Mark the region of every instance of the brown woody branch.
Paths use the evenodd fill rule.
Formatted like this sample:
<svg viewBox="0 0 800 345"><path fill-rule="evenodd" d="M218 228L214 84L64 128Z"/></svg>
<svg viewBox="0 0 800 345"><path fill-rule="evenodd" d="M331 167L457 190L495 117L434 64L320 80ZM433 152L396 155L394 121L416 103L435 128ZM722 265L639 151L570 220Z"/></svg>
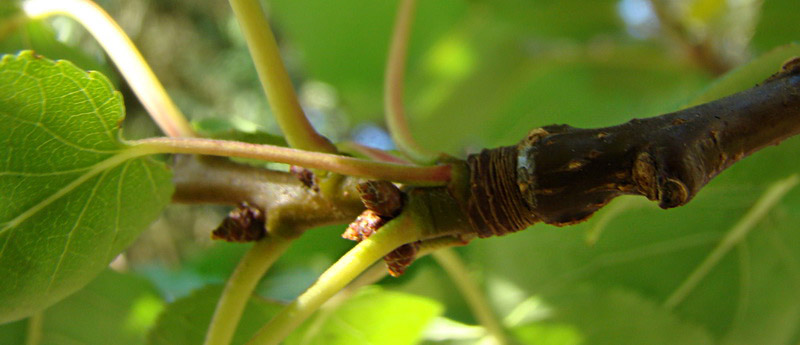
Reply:
<svg viewBox="0 0 800 345"><path fill-rule="evenodd" d="M469 157L471 194L466 207L470 221L478 235L484 237L518 231L538 221L561 226L583 221L615 197L624 194L642 195L659 203L662 208L682 206L692 199L705 184L729 166L752 153L800 133L800 58L786 64L781 71L756 87L716 101L653 118L635 119L617 126L594 129L580 129L565 125L553 125L535 129L517 145L485 151Z"/></svg>

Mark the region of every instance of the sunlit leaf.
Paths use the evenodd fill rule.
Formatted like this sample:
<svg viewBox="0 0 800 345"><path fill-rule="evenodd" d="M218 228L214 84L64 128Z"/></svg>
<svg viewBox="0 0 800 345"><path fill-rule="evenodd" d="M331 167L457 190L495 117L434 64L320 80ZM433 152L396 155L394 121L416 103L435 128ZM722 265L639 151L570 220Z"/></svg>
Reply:
<svg viewBox="0 0 800 345"><path fill-rule="evenodd" d="M334 309L323 310L314 317L305 322L304 327L292 334L286 342L287 345L350 345L363 344L412 345L418 342L424 329L433 318L442 312L441 304L429 299L402 293L382 291L375 287L362 290L358 294Z"/></svg>
<svg viewBox="0 0 800 345"><path fill-rule="evenodd" d="M15 56L5 56L0 64L0 188L0 274L4 282L0 287L0 322L19 319L56 302L86 285L156 217L169 200L172 190L169 172L164 165L147 158L137 158L132 149L120 140L118 126L123 116L122 99L105 77L95 72L87 73L64 61L54 62L27 52Z"/></svg>

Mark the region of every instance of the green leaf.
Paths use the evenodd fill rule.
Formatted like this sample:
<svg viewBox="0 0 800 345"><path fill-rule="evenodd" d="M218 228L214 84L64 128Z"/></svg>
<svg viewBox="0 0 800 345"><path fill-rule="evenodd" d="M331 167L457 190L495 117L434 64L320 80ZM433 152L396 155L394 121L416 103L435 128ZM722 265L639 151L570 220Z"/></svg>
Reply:
<svg viewBox="0 0 800 345"><path fill-rule="evenodd" d="M137 276L106 270L83 289L37 315L41 318L40 328L32 334L26 334L26 328L31 326L30 319L10 324L11 325L22 325L16 332L18 340L35 335L39 335L41 344L55 344L76 343L88 345L103 345L107 344L124 345L133 345L142 344L148 329L154 324L156 318L163 307L163 302L154 288L145 280ZM0 340L11 335L16 331L4 325L0 330ZM20 344L24 341L1 343L5 344Z"/></svg>
<svg viewBox="0 0 800 345"><path fill-rule="evenodd" d="M617 289L601 289L585 286L571 288L558 296L549 299L549 303L556 311L544 321L530 324L515 329L515 333L525 336L531 336L532 327L542 332L542 326L550 326L550 332L536 334L535 341L541 341L544 335L561 340L561 344L575 344L579 338L586 344L615 344L646 344L651 345L666 344L713 344L712 338L701 328L687 323L656 304L628 291ZM553 331L560 328L560 332Z"/></svg>
<svg viewBox="0 0 800 345"><path fill-rule="evenodd" d="M5 1L0 6L0 54L14 54L23 50L32 50L51 59L65 59L86 70L97 70L108 76L114 84L118 84L117 76L105 61L98 61L98 56L91 56L83 51L78 47L68 45L56 39L56 32L45 20L28 18L20 8L17 1ZM72 22L73 31L79 24Z"/></svg>
<svg viewBox="0 0 800 345"><path fill-rule="evenodd" d="M383 291L377 287L369 287L361 290L358 294L334 309L323 309L314 317L305 322L303 326L286 340L286 345L315 345L354 345L358 344L407 345L415 344L420 340L423 331L433 319L442 312L442 306L435 301L422 297L396 292Z"/></svg>
<svg viewBox="0 0 800 345"><path fill-rule="evenodd" d="M289 146L284 138L276 135L257 130L245 130L245 125L256 127L250 123L238 125L240 124L234 121L221 118L207 118L192 123L193 127L198 134L203 137L215 139L240 141L249 143L264 144L286 147Z"/></svg>
<svg viewBox="0 0 800 345"><path fill-rule="evenodd" d="M170 174L165 165L147 158L136 158L143 154L120 141L118 125L123 117L122 99L105 77L95 72L86 73L65 61L54 62L25 51L17 56L5 56L0 63L0 208L0 273L5 283L0 286L0 323L27 316L56 302L86 285L151 222L155 219L169 200L172 190Z"/></svg>
<svg viewBox="0 0 800 345"><path fill-rule="evenodd" d="M224 287L215 285L206 287L196 291L188 296L169 304L159 318L156 325L149 334L147 344L152 345L191 345L202 344L218 300ZM253 297L248 302L233 340L232 344L243 344L280 310L283 306L276 303Z"/></svg>
<svg viewBox="0 0 800 345"><path fill-rule="evenodd" d="M800 41L800 28L797 24L797 18L796 14L798 7L798 3L794 0L770 0L762 2L760 20L752 40L752 45L757 49L763 52L793 41Z"/></svg>
<svg viewBox="0 0 800 345"><path fill-rule="evenodd" d="M326 0L274 0L269 2L270 14L285 36L290 39L294 48L299 51L304 73L313 79L325 82L335 87L353 120L360 121L367 119L382 118L383 111L382 94L383 78L392 26L397 7L397 1ZM456 0L439 0L435 1L419 1L417 8L410 45L408 71L415 71L425 51L460 21L468 6L467 2Z"/></svg>
<svg viewBox="0 0 800 345"><path fill-rule="evenodd" d="M749 88L763 81L773 74L777 72L782 64L792 58L800 56L800 44L796 43L792 43L778 47L758 57L728 73L714 82L690 102L688 106L692 106L718 99Z"/></svg>

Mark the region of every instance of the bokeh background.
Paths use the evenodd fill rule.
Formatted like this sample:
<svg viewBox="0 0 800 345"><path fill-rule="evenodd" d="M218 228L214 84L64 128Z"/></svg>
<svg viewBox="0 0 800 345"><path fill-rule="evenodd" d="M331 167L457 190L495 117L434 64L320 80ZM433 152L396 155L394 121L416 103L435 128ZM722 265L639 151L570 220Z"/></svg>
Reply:
<svg viewBox="0 0 800 345"><path fill-rule="evenodd" d="M800 38L800 1L786 0L419 0L410 47L405 99L414 136L425 146L461 157L487 147L514 144L532 128L559 122L581 127L605 126L678 109L706 90L718 77L761 55ZM722 175L686 207L667 212L636 198L621 198L587 222L567 229L540 225L506 237L478 240L458 250L511 334L523 344L800 344L800 191L792 191L720 259L676 306L666 302L773 182L800 172L800 141L794 139L747 159ZM383 149L394 148L383 121L382 82L397 1L336 0L263 0L306 113L319 131L335 141L352 140ZM99 2L133 39L181 109L202 127L280 134L262 92L241 33L226 0L104 0ZM205 329L191 318L213 310L213 298L231 271L248 245L211 243L209 233L228 211L221 206L172 206L113 266L121 273L107 272L85 292L98 294L121 285L133 292L111 314L122 317L128 343L191 343L190 338L160 338L151 334L168 326ZM319 329L304 329L289 342L300 344L473 344L490 342L450 280L429 257L416 262L403 278L381 280L382 291L415 295L409 311L383 295L368 291L349 305L313 319ZM31 49L52 59L62 58L108 75L124 94L128 115L124 126L126 138L154 136L159 132L98 46L81 27L65 17L32 22L21 19L11 0L0 4L0 53ZM257 294L272 301L290 301L353 244L339 237L343 225L311 230L292 247L259 286ZM101 344L122 327L110 317L93 317L75 310L104 308L93 297L80 294L56 306L48 324L51 344ZM376 336L374 329L419 321L418 331L408 336ZM157 319L161 311L182 308L188 325ZM25 329L22 322L0 327L0 343L15 344L11 329ZM67 327L59 321L90 325L107 322L88 339L81 327Z"/></svg>

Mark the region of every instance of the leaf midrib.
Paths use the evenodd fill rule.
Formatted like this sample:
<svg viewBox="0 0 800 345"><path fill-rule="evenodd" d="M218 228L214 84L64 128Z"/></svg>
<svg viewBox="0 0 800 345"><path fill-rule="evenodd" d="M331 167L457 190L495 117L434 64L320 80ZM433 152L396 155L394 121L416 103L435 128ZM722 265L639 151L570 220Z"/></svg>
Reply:
<svg viewBox="0 0 800 345"><path fill-rule="evenodd" d="M79 176L74 180L57 191L4 224L0 230L0 236L16 227L46 207L77 188L91 178L103 172L113 168L126 161L132 159L151 153L137 146L129 146L119 151L114 155L91 166L86 172ZM2 256L2 252L0 252L0 257Z"/></svg>

